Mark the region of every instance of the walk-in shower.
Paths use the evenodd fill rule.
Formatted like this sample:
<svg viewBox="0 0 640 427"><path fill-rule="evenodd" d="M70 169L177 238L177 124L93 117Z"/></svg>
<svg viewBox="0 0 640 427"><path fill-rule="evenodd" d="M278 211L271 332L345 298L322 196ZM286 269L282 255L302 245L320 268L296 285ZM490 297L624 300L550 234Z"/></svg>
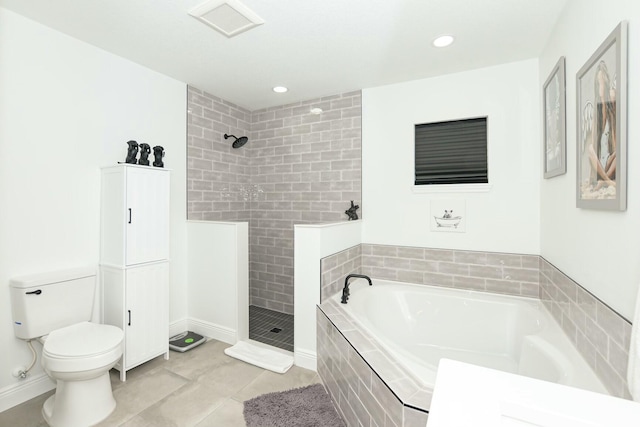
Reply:
<svg viewBox="0 0 640 427"><path fill-rule="evenodd" d="M294 225L347 221L346 211L353 200L358 205L361 200L361 93L353 92L287 105L250 111L189 86L188 157L188 219L198 221L249 222L249 334L252 339L290 350L293 346L294 282ZM312 107L322 108L322 114L311 114Z"/></svg>

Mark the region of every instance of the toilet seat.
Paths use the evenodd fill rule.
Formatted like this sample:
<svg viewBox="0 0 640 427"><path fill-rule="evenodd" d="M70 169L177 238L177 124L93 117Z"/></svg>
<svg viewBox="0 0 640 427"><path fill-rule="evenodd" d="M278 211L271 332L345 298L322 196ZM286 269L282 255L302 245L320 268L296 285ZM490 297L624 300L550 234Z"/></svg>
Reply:
<svg viewBox="0 0 640 427"><path fill-rule="evenodd" d="M44 342L43 353L43 365L48 371L65 372L75 372L95 369L113 363L122 355L122 343L124 334L122 330L112 325L105 325L88 322L83 322L55 330L50 333Z"/></svg>

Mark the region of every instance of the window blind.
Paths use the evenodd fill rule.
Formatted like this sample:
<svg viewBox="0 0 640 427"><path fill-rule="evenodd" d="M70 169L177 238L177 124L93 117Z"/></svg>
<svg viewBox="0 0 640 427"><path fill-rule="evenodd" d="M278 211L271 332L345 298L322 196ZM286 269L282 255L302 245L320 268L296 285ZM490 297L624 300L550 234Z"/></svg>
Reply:
<svg viewBox="0 0 640 427"><path fill-rule="evenodd" d="M488 183L487 152L487 117L415 125L415 185L447 184Z"/></svg>

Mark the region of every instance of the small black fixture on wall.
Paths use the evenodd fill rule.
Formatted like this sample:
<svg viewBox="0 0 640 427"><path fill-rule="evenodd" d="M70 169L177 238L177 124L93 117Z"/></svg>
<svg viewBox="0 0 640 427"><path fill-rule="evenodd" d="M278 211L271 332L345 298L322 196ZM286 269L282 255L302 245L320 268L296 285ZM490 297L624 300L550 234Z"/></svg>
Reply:
<svg viewBox="0 0 640 427"><path fill-rule="evenodd" d="M224 134L224 138L227 139L231 137L235 139L233 143L232 142L232 147L235 149L239 148L246 144L248 141L248 137L244 136L237 138L236 136L232 135Z"/></svg>
<svg viewBox="0 0 640 427"><path fill-rule="evenodd" d="M356 211L359 209L359 205L354 205L353 199L351 202L351 207L345 211L345 215L346 213L349 221L354 220L358 220L358 215Z"/></svg>

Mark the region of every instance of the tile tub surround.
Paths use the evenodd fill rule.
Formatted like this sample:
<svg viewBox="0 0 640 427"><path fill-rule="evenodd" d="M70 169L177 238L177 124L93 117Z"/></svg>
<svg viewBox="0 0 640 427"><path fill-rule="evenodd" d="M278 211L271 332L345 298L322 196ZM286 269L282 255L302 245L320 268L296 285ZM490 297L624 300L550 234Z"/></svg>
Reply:
<svg viewBox="0 0 640 427"><path fill-rule="evenodd" d="M631 399L626 379L627 374L628 352L630 345L631 323L587 291L543 258L540 258L540 298L575 346L603 382L611 394L615 396Z"/></svg>
<svg viewBox="0 0 640 427"><path fill-rule="evenodd" d="M355 273L361 274L362 264L362 245L356 245L356 246L326 257L321 260L321 273L322 271L320 301L323 302L330 297L343 289L346 276Z"/></svg>
<svg viewBox="0 0 640 427"><path fill-rule="evenodd" d="M362 273L376 278L418 284L422 284L522 296L537 297L539 293L539 275L538 256L487 252L437 249L367 244L362 244Z"/></svg>
<svg viewBox="0 0 640 427"><path fill-rule="evenodd" d="M431 391L421 386L407 373L390 359L384 350L378 346L377 342L340 313L335 301L329 300L317 307L317 329L318 373L332 398L336 407L348 426L424 427L427 421L428 409L432 395Z"/></svg>
<svg viewBox="0 0 640 427"><path fill-rule="evenodd" d="M360 206L361 194L361 92L346 93L252 112L190 86L189 90L188 137L188 219L200 220L249 221L250 304L293 315L293 225L346 220L345 210L349 208L351 199ZM231 140L223 140L224 133L249 136L248 144L239 149L231 149ZM312 107L323 108L322 114L310 114Z"/></svg>
<svg viewBox="0 0 640 427"><path fill-rule="evenodd" d="M536 255L526 255L367 244L361 244L361 268L359 272L377 278L417 284L424 284L540 298L584 358L605 385L610 393L617 397L630 398L626 378L631 329L630 323L543 258ZM321 264L322 289L328 286L338 287L335 283L325 282L325 278L331 279L331 272L337 269L338 253L325 258ZM349 261L358 266L357 255Z"/></svg>

